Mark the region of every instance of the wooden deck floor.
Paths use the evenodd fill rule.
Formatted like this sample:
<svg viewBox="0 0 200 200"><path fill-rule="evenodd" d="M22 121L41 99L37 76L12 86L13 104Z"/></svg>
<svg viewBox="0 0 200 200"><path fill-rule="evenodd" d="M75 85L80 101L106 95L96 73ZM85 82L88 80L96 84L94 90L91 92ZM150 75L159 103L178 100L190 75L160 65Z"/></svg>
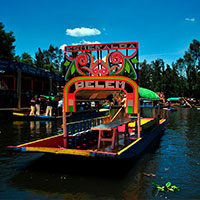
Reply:
<svg viewBox="0 0 200 200"><path fill-rule="evenodd" d="M94 151L96 150L106 152L116 153L118 152L127 146L133 141L133 136L131 140L129 139L128 141L128 135L126 134L120 134L122 133L118 134L118 143L116 140L115 145L113 150L112 147L112 143L110 142L104 141L106 142L101 142L100 148L98 150L97 145L97 144L89 148L89 150L93 150Z"/></svg>

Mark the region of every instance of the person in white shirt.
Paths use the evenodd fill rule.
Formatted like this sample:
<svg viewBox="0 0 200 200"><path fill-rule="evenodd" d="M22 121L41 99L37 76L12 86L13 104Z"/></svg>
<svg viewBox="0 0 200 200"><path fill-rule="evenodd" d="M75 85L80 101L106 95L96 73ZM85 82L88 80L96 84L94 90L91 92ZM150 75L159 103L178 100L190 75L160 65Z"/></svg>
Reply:
<svg viewBox="0 0 200 200"><path fill-rule="evenodd" d="M58 101L58 116L61 116L62 115L63 107L63 97L62 99Z"/></svg>

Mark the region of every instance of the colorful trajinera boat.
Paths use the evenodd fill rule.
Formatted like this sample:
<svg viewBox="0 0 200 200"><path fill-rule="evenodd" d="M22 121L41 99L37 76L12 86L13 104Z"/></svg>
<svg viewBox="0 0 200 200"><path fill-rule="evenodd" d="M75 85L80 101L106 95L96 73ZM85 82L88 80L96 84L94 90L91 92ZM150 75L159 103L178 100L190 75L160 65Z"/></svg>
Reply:
<svg viewBox="0 0 200 200"><path fill-rule="evenodd" d="M161 119L158 112L157 117L147 118L143 118L140 113L139 92L139 88L137 82L137 76L136 72L138 67L138 42L129 42L125 43L115 43L69 46L65 46L65 55L67 60L65 65L68 69L66 75L67 84L65 85L64 92L63 130L63 134L58 135L8 148L24 152L43 152L53 154L76 156L119 159L133 158L141 153L163 132L165 119ZM115 113L90 119L67 123L67 114L76 112L76 101L91 101L101 105L106 101L110 100L110 106L113 102L113 96L116 92L123 94L125 98L121 100L122 104L118 106ZM107 52L107 56L103 60L103 53ZM93 60L96 56L96 61ZM94 56L95 51L97 54ZM124 55L124 50L126 55Z"/></svg>

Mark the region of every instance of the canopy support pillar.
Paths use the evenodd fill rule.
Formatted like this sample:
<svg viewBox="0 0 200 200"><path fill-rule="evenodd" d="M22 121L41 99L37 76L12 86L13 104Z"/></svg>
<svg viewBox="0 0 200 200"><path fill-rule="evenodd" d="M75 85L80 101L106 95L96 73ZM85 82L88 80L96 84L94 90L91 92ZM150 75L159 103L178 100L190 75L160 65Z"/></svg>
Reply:
<svg viewBox="0 0 200 200"><path fill-rule="evenodd" d="M140 123L141 125L140 120L140 113L138 113L137 116L137 133L139 139L140 137Z"/></svg>
<svg viewBox="0 0 200 200"><path fill-rule="evenodd" d="M63 138L64 142L63 140L64 146L66 149L67 147L67 125L66 114L64 110L63 111Z"/></svg>

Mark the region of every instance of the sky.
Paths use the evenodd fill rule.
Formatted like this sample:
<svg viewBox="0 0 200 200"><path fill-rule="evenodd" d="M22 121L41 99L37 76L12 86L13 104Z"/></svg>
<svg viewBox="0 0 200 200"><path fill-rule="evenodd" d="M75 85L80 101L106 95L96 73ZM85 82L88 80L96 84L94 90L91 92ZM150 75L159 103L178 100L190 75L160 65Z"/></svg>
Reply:
<svg viewBox="0 0 200 200"><path fill-rule="evenodd" d="M139 42L139 61L142 62L145 58L148 63L157 59L163 59L166 64L170 64L184 56L184 52L189 48L189 44L195 39L200 41L200 0L116 0L102 0L100 1L88 0L13 0L0 0L0 21L5 27L6 32L12 31L16 41L15 53L20 56L25 52L29 53L34 59L39 47L42 50L47 50L51 44L56 47L63 48L64 45L100 43L127 42Z"/></svg>

